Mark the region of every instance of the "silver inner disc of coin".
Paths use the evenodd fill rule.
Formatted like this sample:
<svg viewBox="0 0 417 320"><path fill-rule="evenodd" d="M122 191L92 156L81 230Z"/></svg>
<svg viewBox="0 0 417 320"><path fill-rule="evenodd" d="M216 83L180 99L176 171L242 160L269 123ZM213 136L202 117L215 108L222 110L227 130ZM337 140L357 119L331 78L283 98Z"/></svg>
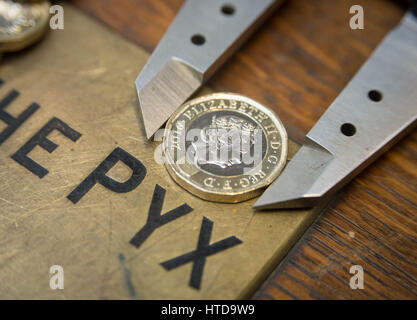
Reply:
<svg viewBox="0 0 417 320"><path fill-rule="evenodd" d="M192 159L195 164L202 170L208 173L221 176L232 176L241 175L250 170L256 165L255 160L251 161L245 161L246 159L251 160L255 158L255 152L260 151L261 157L258 159L263 159L267 147L265 135L261 127L255 121L243 114L235 111L214 111L202 115L198 117L192 122L187 131L196 130L200 133L199 137L195 137L194 141L186 141L186 147L188 159ZM256 144L256 134L258 131L261 135L260 144Z"/></svg>

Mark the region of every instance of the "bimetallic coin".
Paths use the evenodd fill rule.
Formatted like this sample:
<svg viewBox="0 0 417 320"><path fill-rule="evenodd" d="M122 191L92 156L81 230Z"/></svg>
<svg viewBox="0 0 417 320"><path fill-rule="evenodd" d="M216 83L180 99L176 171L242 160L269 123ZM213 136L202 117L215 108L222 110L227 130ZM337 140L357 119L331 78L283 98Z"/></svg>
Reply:
<svg viewBox="0 0 417 320"><path fill-rule="evenodd" d="M37 3L20 3L9 0L0 0L0 52L18 51L32 44L37 41L43 36L47 29L49 24L49 11L50 5L49 1L45 1Z"/></svg>
<svg viewBox="0 0 417 320"><path fill-rule="evenodd" d="M248 97L229 93L215 93L192 100L180 107L171 117L167 123L164 135L163 148L165 156L165 165L172 178L180 185L188 191L204 199L218 202L233 203L243 201L259 195L265 187L275 180L285 165L287 157L288 141L286 130L277 116L269 109Z"/></svg>

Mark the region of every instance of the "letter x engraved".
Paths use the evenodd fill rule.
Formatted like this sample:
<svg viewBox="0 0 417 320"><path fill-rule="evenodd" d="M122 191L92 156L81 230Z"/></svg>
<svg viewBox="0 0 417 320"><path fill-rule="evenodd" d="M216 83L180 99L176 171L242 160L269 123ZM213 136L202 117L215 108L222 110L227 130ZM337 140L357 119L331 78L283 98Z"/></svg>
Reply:
<svg viewBox="0 0 417 320"><path fill-rule="evenodd" d="M164 262L160 264L167 270L171 270L193 261L193 266L189 285L196 289L200 289L201 282L206 259L206 257L212 255L230 248L242 243L242 241L234 236L221 240L210 245L210 241L214 222L203 216L203 219L198 242L197 249L193 251Z"/></svg>

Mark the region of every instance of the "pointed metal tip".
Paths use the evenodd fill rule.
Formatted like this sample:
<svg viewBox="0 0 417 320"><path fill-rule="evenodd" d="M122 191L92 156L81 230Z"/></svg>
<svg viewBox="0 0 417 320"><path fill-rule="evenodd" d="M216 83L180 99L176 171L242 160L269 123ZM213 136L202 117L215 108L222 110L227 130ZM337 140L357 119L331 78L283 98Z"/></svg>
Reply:
<svg viewBox="0 0 417 320"><path fill-rule="evenodd" d="M162 127L179 106L183 104L202 84L202 74L186 64L176 59L171 59L154 77L149 78L145 69L136 80L136 85L138 94L139 102L147 138L150 139L158 129Z"/></svg>
<svg viewBox="0 0 417 320"><path fill-rule="evenodd" d="M261 197L252 207L256 210L263 210L282 209L286 209L307 208L312 207L316 205L319 201L321 197L314 196L310 196L307 195L296 198L290 199L280 199L276 197L272 200L268 200L268 198Z"/></svg>
<svg viewBox="0 0 417 320"><path fill-rule="evenodd" d="M138 90L139 105L142 116L145 133L147 140L151 139L155 133L166 121L169 115L163 115L160 111L160 113L152 111L152 106L154 99L146 94L146 90Z"/></svg>
<svg viewBox="0 0 417 320"><path fill-rule="evenodd" d="M149 140L153 137L154 133L146 131L146 127L145 130L147 140Z"/></svg>
<svg viewBox="0 0 417 320"><path fill-rule="evenodd" d="M313 141L307 140L289 163L282 173L262 195L254 205L253 208L257 210L277 209L306 208L315 206L325 194L334 181L327 181L324 186L320 185L317 189L317 182L321 175L333 158L332 154Z"/></svg>

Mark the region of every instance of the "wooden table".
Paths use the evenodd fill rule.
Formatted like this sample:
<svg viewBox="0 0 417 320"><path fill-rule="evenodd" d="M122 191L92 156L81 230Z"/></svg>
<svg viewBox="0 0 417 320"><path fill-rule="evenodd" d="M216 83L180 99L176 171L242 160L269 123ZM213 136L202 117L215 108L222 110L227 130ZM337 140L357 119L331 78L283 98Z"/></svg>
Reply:
<svg viewBox="0 0 417 320"><path fill-rule="evenodd" d="M320 219L303 238L254 296L259 299L414 299L417 295L417 132L414 131L383 156L340 192L331 203ZM352 77L388 31L398 23L405 10L404 6L389 0L320 0L291 0L275 13L208 83L209 87L217 91L230 91L245 94L273 108L282 119L292 139L302 142L305 135ZM123 36L151 52L155 47L184 1L178 0L157 1L153 0L73 0L74 4L119 32ZM349 26L349 8L356 4L362 5L365 13L365 30L351 30ZM352 265L361 265L365 272L365 290L352 290L349 286L349 270Z"/></svg>

